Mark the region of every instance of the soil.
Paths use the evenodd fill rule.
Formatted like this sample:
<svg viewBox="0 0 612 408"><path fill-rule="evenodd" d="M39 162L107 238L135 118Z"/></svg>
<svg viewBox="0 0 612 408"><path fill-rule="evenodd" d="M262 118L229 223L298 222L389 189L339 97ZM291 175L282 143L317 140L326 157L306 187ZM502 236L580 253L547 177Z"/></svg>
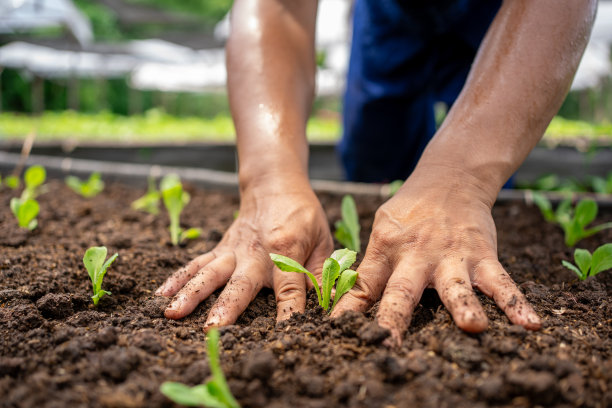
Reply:
<svg viewBox="0 0 612 408"><path fill-rule="evenodd" d="M530 332L511 324L490 299L479 295L491 323L487 332L475 336L458 330L434 291L425 291L401 349L389 349L381 344L388 333L375 324L372 313L348 313L332 321L315 304L314 292L309 293L309 309L285 322L275 325L275 302L273 292L265 288L235 325L221 329L221 361L233 393L243 407L517 407L540 406L611 408L612 402L612 273L606 272L580 283L560 262L573 259L558 227L543 222L536 208L517 203L498 205L492 210L499 232L499 258L544 320L542 331ZM130 210L130 202L143 194L145 190L112 183L95 199L81 199L56 180L51 182L48 193L40 196L39 228L30 233L18 229L8 206L13 191L0 190L0 407L157 407L174 405L157 391L162 381L173 380L193 385L205 381L209 374L202 326L216 294L201 304L191 316L179 321L166 320L161 313L168 301L152 294L171 272L216 244L233 219L239 201L235 195L189 188L192 198L181 219L186 226L202 226L204 237L177 248L170 246L165 214L158 217ZM94 245L104 245L120 255L107 274L103 287L113 293L92 308L90 283L81 261L85 249ZM366 244L373 216L381 200L357 196L357 204L362 223L362 239ZM340 196L322 195L330 223L339 218ZM580 247L591 249L612 240L610 229L580 243ZM597 222L612 221L612 210L601 211Z"/></svg>

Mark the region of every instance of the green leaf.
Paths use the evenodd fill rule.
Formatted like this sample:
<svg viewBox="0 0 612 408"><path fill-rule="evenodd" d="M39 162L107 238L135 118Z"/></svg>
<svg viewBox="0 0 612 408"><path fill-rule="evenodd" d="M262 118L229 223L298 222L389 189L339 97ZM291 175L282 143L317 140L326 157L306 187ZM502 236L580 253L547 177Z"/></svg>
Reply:
<svg viewBox="0 0 612 408"><path fill-rule="evenodd" d="M569 222L572 217L571 199L569 198L562 201L558 206L555 212L554 216L557 222L561 224L565 222Z"/></svg>
<svg viewBox="0 0 612 408"><path fill-rule="evenodd" d="M324 310L328 311L331 296L331 292L334 285L340 273L340 264L335 259L331 258L327 258L324 263L322 273L322 306Z"/></svg>
<svg viewBox="0 0 612 408"><path fill-rule="evenodd" d="M169 189L176 186L177 185L181 185L180 177L176 174L169 174L165 176L161 179L160 186L160 190L164 190Z"/></svg>
<svg viewBox="0 0 612 408"><path fill-rule="evenodd" d="M175 184L167 183L166 189L162 189L162 196L165 207L166 205L170 220L170 226L171 240L174 246L179 245L181 231L180 224L180 214L184 206L183 192L181 183Z"/></svg>
<svg viewBox="0 0 612 408"><path fill-rule="evenodd" d="M102 282L109 266L115 261L118 256L118 252L105 261L107 253L107 248L103 246L99 247L92 247L87 250L83 258L83 262L87 270L92 283L93 294L92 298L96 307L99 300L106 294L110 295L110 292L101 289Z"/></svg>
<svg viewBox="0 0 612 408"><path fill-rule="evenodd" d="M274 263L281 271L288 272L292 272L303 273L307 275L311 281L316 291L319 305L322 306L322 302L321 291L318 283L314 275L306 269L296 261L288 257L278 254L273 253L269 253L270 258Z"/></svg>
<svg viewBox="0 0 612 408"><path fill-rule="evenodd" d="M346 247L352 247L352 238L350 233L343 220L338 220L335 224L335 231L334 236L338 242L342 245Z"/></svg>
<svg viewBox="0 0 612 408"><path fill-rule="evenodd" d="M219 333L217 329L213 328L208 332L207 343L209 362L213 379L207 383L208 391L215 396L228 408L239 408L239 405L233 396L228 386L220 364L218 347L219 339Z"/></svg>
<svg viewBox="0 0 612 408"><path fill-rule="evenodd" d="M90 198L95 196L104 190L104 183L101 179L101 176L99 172L92 173L87 181L82 181L78 178L74 176L70 176L66 177L65 181L68 186L69 187L78 194L86 198Z"/></svg>
<svg viewBox="0 0 612 408"><path fill-rule="evenodd" d="M132 202L131 206L133 209L148 212L156 216L159 212L159 202L161 199L161 193L157 190L154 179L150 177L148 180L148 189L146 194L138 199Z"/></svg>
<svg viewBox="0 0 612 408"><path fill-rule="evenodd" d="M360 229L356 206L354 199L349 195L345 195L342 200L341 207L342 220L336 223L336 227L342 230L341 232L336 234L337 239L342 239L346 242L341 242L344 246L356 252L360 252L360 239L359 235Z"/></svg>
<svg viewBox="0 0 612 408"><path fill-rule="evenodd" d="M577 205L575 209L575 214L576 222L583 228L589 224L597 217L598 207L594 200L586 199L580 201Z"/></svg>
<svg viewBox="0 0 612 408"><path fill-rule="evenodd" d="M537 192L532 192L533 201L540 210L546 221L551 222L555 222L555 215L552 209L552 205L550 201L541 193Z"/></svg>
<svg viewBox="0 0 612 408"><path fill-rule="evenodd" d="M30 167L25 171L24 176L24 181L27 189L32 190L43 184L46 178L46 171L44 167L39 165L35 165Z"/></svg>
<svg viewBox="0 0 612 408"><path fill-rule="evenodd" d="M339 263L340 267L340 272L341 272L351 267L356 260L357 253L354 251L346 248L337 250L332 253L331 258L335 259Z"/></svg>
<svg viewBox="0 0 612 408"><path fill-rule="evenodd" d="M576 264L584 276L589 276L589 271L591 267L591 261L592 257L590 251L583 249L576 249L574 253L574 259Z"/></svg>
<svg viewBox="0 0 612 408"><path fill-rule="evenodd" d="M4 182L6 186L13 190L17 189L20 185L20 181L18 177L13 175L12 175L5 177L5 178Z"/></svg>
<svg viewBox="0 0 612 408"><path fill-rule="evenodd" d="M331 312L341 297L351 289L354 285L358 276L358 272L348 269L341 273L336 286L336 290L333 303L330 312Z"/></svg>
<svg viewBox="0 0 612 408"><path fill-rule="evenodd" d="M601 272L612 268L612 242L601 246L593 252L591 267L591 271L590 276L593 276Z"/></svg>
<svg viewBox="0 0 612 408"><path fill-rule="evenodd" d="M33 199L24 199L13 197L10 202L10 208L17 220L20 227L31 230L35 229L38 224L36 218L40 210L38 202Z"/></svg>
<svg viewBox="0 0 612 408"><path fill-rule="evenodd" d="M160 388L160 392L173 401L178 404L188 406L204 406L212 408L227 408L224 404L210 394L207 386L203 384L190 387L184 384L176 382L164 382Z"/></svg>
<svg viewBox="0 0 612 408"><path fill-rule="evenodd" d="M181 242L188 239L194 239L199 238L202 234L203 233L202 229L198 228L189 228L189 229L182 231L180 236L180 240Z"/></svg>
<svg viewBox="0 0 612 408"><path fill-rule="evenodd" d="M582 275L584 274L575 266L569 262L568 261L562 260L562 265L568 269L576 273L577 276L582 280L586 279L586 275Z"/></svg>

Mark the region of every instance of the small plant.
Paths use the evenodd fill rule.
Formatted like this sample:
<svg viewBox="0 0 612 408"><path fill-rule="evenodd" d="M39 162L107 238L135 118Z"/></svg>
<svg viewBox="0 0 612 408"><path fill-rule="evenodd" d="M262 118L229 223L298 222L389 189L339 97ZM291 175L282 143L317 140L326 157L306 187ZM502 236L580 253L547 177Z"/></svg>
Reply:
<svg viewBox="0 0 612 408"><path fill-rule="evenodd" d="M90 198L95 196L104 190L104 183L101 178L101 174L99 172L95 172L90 175L89 179L85 181L81 181L78 177L74 176L70 176L66 177L65 181L69 188L70 188L78 194L86 198Z"/></svg>
<svg viewBox="0 0 612 408"><path fill-rule="evenodd" d="M612 228L612 222L602 224L592 228L586 229L587 225L594 221L598 212L598 207L596 202L590 199L586 199L579 201L575 208L572 208L570 199L563 200L554 211L550 202L543 194L533 192L533 196L534 202L539 208L545 219L550 222L559 224L563 230L565 235L565 244L572 248L576 243L582 239L593 235L605 229Z"/></svg>
<svg viewBox="0 0 612 408"><path fill-rule="evenodd" d="M612 268L612 244L605 244L596 249L592 255L587 249L576 249L574 253L574 260L577 266L574 265L564 260L562 262L563 266L564 266L577 274L580 280L584 280L601 272Z"/></svg>
<svg viewBox="0 0 612 408"><path fill-rule="evenodd" d="M118 252L105 261L107 254L107 248L103 246L99 247L92 247L87 250L84 255L83 262L87 270L92 283L94 296L93 294L92 298L95 307L104 295L111 295L111 292L106 291L101 288L103 280L108 268L115 260L118 256Z"/></svg>
<svg viewBox="0 0 612 408"><path fill-rule="evenodd" d="M132 202L131 207L136 210L144 211L154 215L159 215L159 203L161 199L161 193L157 190L154 178L149 178L148 183L148 189L147 193L143 196Z"/></svg>
<svg viewBox="0 0 612 408"><path fill-rule="evenodd" d="M41 191L41 187L44 182L46 178L46 171L44 167L39 165L35 165L30 167L25 171L24 175L24 179L25 187L22 193L21 198L24 200L31 199L35 199L39 195Z"/></svg>
<svg viewBox="0 0 612 408"><path fill-rule="evenodd" d="M18 177L14 175L11 175L4 178L4 184L8 187L13 190L17 189L20 185L20 181Z"/></svg>
<svg viewBox="0 0 612 408"><path fill-rule="evenodd" d="M180 215L185 205L189 202L190 198L189 194L183 190L180 180L177 175L168 175L162 179L160 186L163 200L168 212L170 220L170 232L172 244L176 246L180 243L187 239L194 239L199 237L202 232L199 228L190 228L184 231L180 226Z"/></svg>
<svg viewBox="0 0 612 408"><path fill-rule="evenodd" d="M336 230L335 233L335 237L341 245L358 253L361 246L359 232L360 234L360 228L355 201L350 195L345 195L342 200L341 207L341 214L342 218L335 223Z"/></svg>
<svg viewBox="0 0 612 408"><path fill-rule="evenodd" d="M10 207L12 212L18 221L19 227L28 229L31 231L37 227L38 223L36 218L40 209L38 202L33 199L26 199L14 197L10 202Z"/></svg>
<svg viewBox="0 0 612 408"><path fill-rule="evenodd" d="M605 178L601 177L593 177L591 180L591 186L594 191L601 194L612 194L612 171Z"/></svg>
<svg viewBox="0 0 612 408"><path fill-rule="evenodd" d="M302 273L306 274L311 281L316 291L319 305L325 310L330 312L341 297L351 289L354 285L358 276L357 272L349 269L356 259L356 252L346 248L345 249L337 250L332 253L331 257L326 259L323 266L322 275L322 284L320 288L314 275L296 261L288 257L279 254L269 253L270 257L275 264L281 271ZM330 309L329 305L334 284L336 284L336 289L333 303Z"/></svg>
<svg viewBox="0 0 612 408"><path fill-rule="evenodd" d="M213 408L239 408L240 406L231 393L220 364L218 345L219 341L219 333L217 329L213 328L208 333L207 338L208 358L212 377L208 382L191 387L181 383L175 382L164 382L160 388L160 392L176 403L187 406L201 406Z"/></svg>

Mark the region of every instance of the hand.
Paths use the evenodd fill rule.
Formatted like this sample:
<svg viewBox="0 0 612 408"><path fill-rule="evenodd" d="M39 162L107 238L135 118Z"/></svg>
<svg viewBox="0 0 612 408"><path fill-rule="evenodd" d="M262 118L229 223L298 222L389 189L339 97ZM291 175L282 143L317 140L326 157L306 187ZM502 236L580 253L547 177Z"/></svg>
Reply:
<svg viewBox="0 0 612 408"><path fill-rule="evenodd" d="M260 182L258 186L242 192L239 216L230 227L219 244L211 251L196 258L175 273L157 290L156 294L175 297L165 312L166 318L179 319L194 311L196 306L224 284L224 289L208 314L206 327L232 324L255 297L262 287L272 287L277 297L277 320L287 319L293 312L303 312L305 307L307 282L304 274L282 272L275 267L269 257L270 252L286 255L302 263L311 271L321 273L322 264L334 248L326 217L322 208L307 181L300 181L277 178L270 183Z"/></svg>
<svg viewBox="0 0 612 408"><path fill-rule="evenodd" d="M458 326L468 332L481 332L487 328L488 320L472 288L477 288L495 301L513 323L535 330L540 327L540 319L499 262L497 256L496 230L491 213L493 201L465 174L463 178L440 173L439 169L431 168L426 171L415 172L395 196L380 207L376 214L373 230L364 258L358 269L359 277L353 289L341 299L332 313L332 318L347 310L365 310L383 294L377 315L378 323L391 331L392 342L398 345L411 320L412 314L426 287L434 287Z"/></svg>

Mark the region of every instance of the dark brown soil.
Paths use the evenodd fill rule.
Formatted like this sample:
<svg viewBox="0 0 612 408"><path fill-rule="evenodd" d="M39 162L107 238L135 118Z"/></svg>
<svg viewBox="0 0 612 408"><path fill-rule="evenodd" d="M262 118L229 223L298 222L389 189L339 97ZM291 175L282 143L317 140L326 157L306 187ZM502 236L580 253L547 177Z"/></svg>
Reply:
<svg viewBox="0 0 612 408"><path fill-rule="evenodd" d="M536 209L519 204L505 204L493 209L499 232L499 257L545 321L542 331L532 333L511 324L490 299L480 296L491 323L488 332L470 336L456 328L434 291L425 292L401 350L390 350L379 344L387 335L373 322L371 314L349 313L332 322L318 307L275 326L275 303L272 291L264 290L234 326L221 329L222 364L232 390L243 407L523 407L527 406L612 407L612 273L608 272L581 283L560 265L562 259L571 260L571 251L564 246L560 228L544 223ZM0 407L153 407L173 405L157 390L163 381L171 380L194 384L205 381L209 373L202 326L214 295L183 321L169 321L161 315L167 300L152 295L155 289L176 268L215 245L231 222L238 205L237 197L214 192L191 189L192 199L181 218L185 225L204 227L204 237L176 249L168 244L167 219L133 211L128 205L145 191L115 184L91 201L78 197L59 182L50 182L50 192L41 196L40 228L29 234L18 229L8 206L12 191L0 190ZM111 292L95 310L91 305L90 282L81 260L87 246L104 245L120 256L107 274L103 287ZM356 198L363 225L363 240L367 238L378 199ZM338 218L340 197L321 196L331 223ZM605 242L612 242L612 232L608 230L579 244L591 250ZM612 221L612 211L601 212L598 222Z"/></svg>

